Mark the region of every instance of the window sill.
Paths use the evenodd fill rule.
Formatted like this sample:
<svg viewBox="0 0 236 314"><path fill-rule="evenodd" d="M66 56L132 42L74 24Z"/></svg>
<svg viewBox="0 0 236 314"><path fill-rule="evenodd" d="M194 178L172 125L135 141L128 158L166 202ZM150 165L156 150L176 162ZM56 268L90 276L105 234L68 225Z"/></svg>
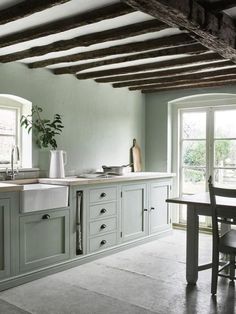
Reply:
<svg viewBox="0 0 236 314"><path fill-rule="evenodd" d="M40 169L38 168L19 168L19 172L31 172L40 171ZM11 168L10 165L8 167L0 168L0 173L4 173L6 172L6 168L10 169ZM15 166L14 167L15 169Z"/></svg>

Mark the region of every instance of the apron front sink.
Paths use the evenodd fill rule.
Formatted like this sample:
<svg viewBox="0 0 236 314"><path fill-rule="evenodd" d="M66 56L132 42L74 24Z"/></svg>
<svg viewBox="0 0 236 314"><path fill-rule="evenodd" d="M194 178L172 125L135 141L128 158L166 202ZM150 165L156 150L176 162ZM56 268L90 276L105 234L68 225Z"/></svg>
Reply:
<svg viewBox="0 0 236 314"><path fill-rule="evenodd" d="M68 205L68 187L64 186L44 184L27 184L23 186L23 190L21 191L20 200L21 204L20 209L22 213L29 212L58 208L67 207Z"/></svg>

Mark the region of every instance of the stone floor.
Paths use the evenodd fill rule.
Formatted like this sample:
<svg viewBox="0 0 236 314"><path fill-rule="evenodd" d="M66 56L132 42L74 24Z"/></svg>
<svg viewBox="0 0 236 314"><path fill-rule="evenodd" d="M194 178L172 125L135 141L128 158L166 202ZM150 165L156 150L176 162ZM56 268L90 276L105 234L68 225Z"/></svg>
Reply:
<svg viewBox="0 0 236 314"><path fill-rule="evenodd" d="M236 313L236 295L234 286L222 277L219 281L217 298L213 299L210 293L210 270L200 272L197 286L187 286L185 279L185 232L175 230L172 235L95 261L78 267L43 278L0 293L0 314L22 314L26 313L49 314L60 314L64 313L73 314L149 314L153 313L164 314L170 313L193 314L217 313L232 314ZM203 234L200 237L200 262L209 262L211 254L211 237Z"/></svg>

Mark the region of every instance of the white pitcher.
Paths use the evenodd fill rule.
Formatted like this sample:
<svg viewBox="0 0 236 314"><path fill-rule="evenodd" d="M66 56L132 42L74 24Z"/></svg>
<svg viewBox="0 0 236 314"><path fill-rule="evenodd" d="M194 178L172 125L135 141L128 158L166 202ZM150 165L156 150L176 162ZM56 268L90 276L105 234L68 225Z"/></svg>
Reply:
<svg viewBox="0 0 236 314"><path fill-rule="evenodd" d="M50 153L50 163L49 174L49 178L65 178L65 173L64 166L67 162L67 155L65 151L61 150L51 150Z"/></svg>

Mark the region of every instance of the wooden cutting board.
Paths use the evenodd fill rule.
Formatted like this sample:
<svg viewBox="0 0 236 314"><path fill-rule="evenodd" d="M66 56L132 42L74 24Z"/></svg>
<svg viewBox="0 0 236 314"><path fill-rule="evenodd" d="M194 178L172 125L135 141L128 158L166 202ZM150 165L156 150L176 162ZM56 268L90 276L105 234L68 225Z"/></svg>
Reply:
<svg viewBox="0 0 236 314"><path fill-rule="evenodd" d="M133 145L131 149L132 160L133 166L133 170L134 172L138 172L142 171L141 154L141 150L139 146L136 141L136 139L133 139Z"/></svg>

